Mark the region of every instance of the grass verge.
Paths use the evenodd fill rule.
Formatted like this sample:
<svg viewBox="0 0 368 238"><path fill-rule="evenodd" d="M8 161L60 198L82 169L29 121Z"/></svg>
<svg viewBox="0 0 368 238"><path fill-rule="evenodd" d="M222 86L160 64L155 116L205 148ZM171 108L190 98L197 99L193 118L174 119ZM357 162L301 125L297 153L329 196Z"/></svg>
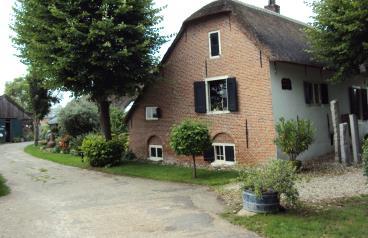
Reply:
<svg viewBox="0 0 368 238"><path fill-rule="evenodd" d="M334 237L338 238L347 237L353 237L357 238L362 237L368 237L368 196L355 197L357 198L344 199L330 204L326 204L325 209L319 210L315 210L315 208L304 208L274 215L265 215L261 214L250 217L242 217L229 213L223 214L223 217L230 221L231 223L242 226L263 236L271 238L275 238L324 237Z"/></svg>
<svg viewBox="0 0 368 238"><path fill-rule="evenodd" d="M192 169L189 168L171 165L162 165L154 163L135 161L125 161L122 165L115 167L94 169L96 168L91 168L87 162L82 162L80 157L64 154L57 154L45 151L38 148L33 145L25 147L25 152L35 157L55 162L60 164L82 168L87 169L92 169L111 174L145 178L164 181L178 182L214 186L223 185L231 182L238 176L238 172L234 171L215 171L204 169L197 169L198 179L192 179Z"/></svg>
<svg viewBox="0 0 368 238"><path fill-rule="evenodd" d="M10 193L10 188L6 185L6 181L0 174L0 197L3 196L4 196Z"/></svg>

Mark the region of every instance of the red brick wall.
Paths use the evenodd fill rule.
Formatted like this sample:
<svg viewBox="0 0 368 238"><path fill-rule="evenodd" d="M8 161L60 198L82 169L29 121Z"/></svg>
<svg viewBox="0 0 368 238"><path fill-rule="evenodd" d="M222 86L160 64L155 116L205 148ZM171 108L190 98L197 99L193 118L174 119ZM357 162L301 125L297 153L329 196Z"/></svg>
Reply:
<svg viewBox="0 0 368 238"><path fill-rule="evenodd" d="M139 102L129 124L131 149L138 157L147 158L148 154L148 139L155 135L163 142L164 158L165 162L189 162L190 158L176 156L170 148L168 140L170 129L175 123L179 123L184 119L189 118L198 119L208 123L213 137L221 133L226 133L235 143L236 159L238 163L255 163L275 156L276 148L273 142L275 134L272 110L272 104L269 59L263 54L262 67L260 61L260 48L246 36L248 35L233 17L223 15L203 21L191 24L184 33L164 66L164 79L156 83L147 90ZM198 114L194 112L194 95L193 82L203 80L207 78L226 75L236 77L238 86L238 101L239 111L235 113L214 115ZM208 32L220 30L222 51L220 59L209 59L209 49ZM161 108L162 116L159 121L145 121L145 106L157 106ZM249 134L248 149L246 141L246 119L248 122ZM205 64L207 60L207 77L206 75ZM227 138L222 135L218 138Z"/></svg>

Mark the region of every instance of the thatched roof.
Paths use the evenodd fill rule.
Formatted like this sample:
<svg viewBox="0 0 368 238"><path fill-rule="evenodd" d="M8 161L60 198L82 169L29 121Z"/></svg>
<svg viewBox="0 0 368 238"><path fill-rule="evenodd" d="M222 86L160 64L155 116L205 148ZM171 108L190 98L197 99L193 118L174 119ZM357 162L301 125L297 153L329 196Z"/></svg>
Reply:
<svg viewBox="0 0 368 238"><path fill-rule="evenodd" d="M270 50L271 54L270 60L316 66L323 66L317 62L312 60L311 55L306 52L308 46L306 37L304 30L308 25L304 23L285 17L279 14L266 9L260 8L234 0L217 0L205 6L186 19L181 29L173 43L163 58L162 63L165 63L187 26L194 21L199 21L207 17L222 14L232 14L244 28L245 31L252 35L255 41Z"/></svg>

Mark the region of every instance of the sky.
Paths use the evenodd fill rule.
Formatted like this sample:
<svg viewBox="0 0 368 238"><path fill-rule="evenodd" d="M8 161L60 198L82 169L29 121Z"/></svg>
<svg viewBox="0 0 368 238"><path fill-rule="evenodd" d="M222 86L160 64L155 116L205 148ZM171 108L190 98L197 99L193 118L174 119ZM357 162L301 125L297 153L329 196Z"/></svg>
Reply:
<svg viewBox="0 0 368 238"><path fill-rule="evenodd" d="M2 0L0 10L0 95L4 94L5 82L10 81L17 77L23 76L26 72L26 66L22 64L16 56L16 51L13 46L10 38L13 33L9 28L13 18L12 6L13 6L16 0ZM166 35L174 34L179 31L183 21L193 13L205 5L213 1L214 0L155 0L156 6L167 6L162 12L164 19L162 23L163 30L161 34ZM313 13L310 7L305 4L305 0L276 0L277 4L281 6L281 14L288 17L307 23L312 21L310 17ZM268 4L268 0L239 0L259 7L263 7ZM162 46L160 53L162 55L164 54L171 43L171 41ZM67 94L65 94L61 104L65 105L68 100L69 101Z"/></svg>

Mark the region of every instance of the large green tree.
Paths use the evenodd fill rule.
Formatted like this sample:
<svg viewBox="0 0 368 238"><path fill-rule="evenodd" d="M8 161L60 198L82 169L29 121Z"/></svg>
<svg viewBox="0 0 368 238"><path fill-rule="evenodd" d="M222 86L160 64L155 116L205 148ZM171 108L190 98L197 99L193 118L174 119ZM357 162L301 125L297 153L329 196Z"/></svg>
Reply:
<svg viewBox="0 0 368 238"><path fill-rule="evenodd" d="M45 81L40 74L35 73L34 71L30 71L26 77L29 87L30 107L33 115L34 133L34 144L38 146L39 136L39 125L41 120L48 114L53 103L58 102L58 99L52 95L52 91L49 90L45 85Z"/></svg>
<svg viewBox="0 0 368 238"><path fill-rule="evenodd" d="M5 94L9 96L17 103L23 107L26 111L31 112L31 106L29 92L29 86L28 82L25 77L19 77L14 79L14 80L10 82L6 82L5 87Z"/></svg>
<svg viewBox="0 0 368 238"><path fill-rule="evenodd" d="M368 0L318 0L311 4L315 13L313 27L308 29L307 31L311 46L311 51L316 59L326 64L329 68L335 72L331 79L335 81L347 79L349 77L360 73L360 66L368 60Z"/></svg>
<svg viewBox="0 0 368 238"><path fill-rule="evenodd" d="M71 1L59 0L18 0L15 9L15 21L13 27L16 34L13 40L24 63L32 65L47 78L49 85L73 92L75 96L88 95L97 103L100 114L101 129L107 140L111 140L111 127L109 114L110 96L119 96L137 93L142 87L156 78L158 61L156 56L159 49L167 38L160 36L158 25L162 19L159 15L160 9L154 7L153 0L75 0Z"/></svg>

